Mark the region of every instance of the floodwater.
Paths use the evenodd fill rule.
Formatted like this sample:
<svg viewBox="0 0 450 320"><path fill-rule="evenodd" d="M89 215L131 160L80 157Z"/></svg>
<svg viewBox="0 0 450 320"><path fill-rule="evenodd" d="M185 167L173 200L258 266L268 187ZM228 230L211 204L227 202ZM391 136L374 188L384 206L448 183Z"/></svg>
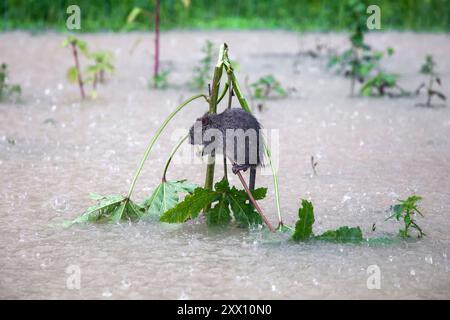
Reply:
<svg viewBox="0 0 450 320"><path fill-rule="evenodd" d="M0 298L76 299L81 298L107 299L144 298L192 299L213 298L285 299L312 298L387 298L391 299L450 298L449 248L450 244L450 108L419 108L416 103L425 101L425 96L399 99L372 98L349 98L349 81L324 70L326 60L296 55L321 43L339 50L346 46L345 34L299 34L287 32L177 32L162 33L162 66L172 70L168 90L149 90L147 85L152 69L153 36L144 33L83 35L92 49L112 49L116 59L116 73L98 90L99 98L80 103L78 88L65 81L65 72L73 63L69 51L60 46L64 36L57 34L29 34L17 32L0 34L0 60L10 65L11 82L21 84L23 89L22 104L0 103L0 247ZM322 243L294 244L283 235L271 235L257 228L249 231L232 226L224 230L208 229L201 220L181 225L161 224L154 220L112 225L84 225L61 229L60 222L75 218L92 204L88 193L125 194L145 148L158 126L180 101L194 94L186 85L201 54L200 49L206 39L230 44L231 59L239 61L238 76L245 93L245 79L251 82L266 74L273 74L289 91L289 98L269 100L264 111L255 113L276 143L273 148L278 157L282 213L287 224L295 223L301 198L311 199L315 206L315 233L345 225L362 227L365 237L396 236L401 223L385 220L393 203L412 194L424 196L421 207L425 217L418 220L427 237L378 246L328 244ZM450 37L445 35L388 32L371 35L368 40L377 50L393 46L397 53L383 63L386 69L398 73L402 87L413 91L424 79L417 73L427 53L434 55L446 95L450 97ZM175 118L157 144L146 165L133 198L141 201L159 183L164 162L182 128L188 129L195 119L206 111L206 104L199 100ZM188 179L199 184L203 183L205 167L202 163L183 163L180 159L169 170L168 179ZM271 176L259 175L256 185L269 187L268 197L260 204L272 222L277 223ZM373 288L371 275L374 269L380 276L379 286ZM317 175L312 177L311 155L317 160Z"/></svg>

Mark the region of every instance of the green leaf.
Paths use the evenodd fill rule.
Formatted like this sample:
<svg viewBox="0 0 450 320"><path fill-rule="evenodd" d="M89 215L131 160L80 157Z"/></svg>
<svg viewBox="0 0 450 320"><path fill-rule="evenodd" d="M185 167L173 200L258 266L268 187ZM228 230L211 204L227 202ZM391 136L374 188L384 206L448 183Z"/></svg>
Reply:
<svg viewBox="0 0 450 320"><path fill-rule="evenodd" d="M353 227L343 226L336 230L329 230L318 236L315 236L315 239L339 243L359 243L363 241L363 236L360 227Z"/></svg>
<svg viewBox="0 0 450 320"><path fill-rule="evenodd" d="M127 22L128 24L133 23L136 19L143 11L143 9L138 7L136 7L132 9L127 18Z"/></svg>
<svg viewBox="0 0 450 320"><path fill-rule="evenodd" d="M228 195L231 208L234 217L236 221L240 226L247 227L254 225L262 224L263 223L262 219L253 206L252 202L251 204L247 193L243 190L239 190L234 187L232 187ZM253 193L255 200L259 200L264 199L267 189L265 188L254 189Z"/></svg>
<svg viewBox="0 0 450 320"><path fill-rule="evenodd" d="M192 193L197 186L184 180L179 180L177 181L167 181L162 183L157 187L149 198L145 199L142 205L146 211L149 215L153 215L160 216L177 205L179 201L179 193Z"/></svg>
<svg viewBox="0 0 450 320"><path fill-rule="evenodd" d="M231 220L231 216L228 197L225 196L227 195L222 195L222 196L217 204L206 213L206 220L208 225L224 225L228 224Z"/></svg>
<svg viewBox="0 0 450 320"><path fill-rule="evenodd" d="M299 219L296 224L294 233L292 237L294 241L305 241L309 239L313 235L312 228L315 221L314 216L314 211L312 203L308 201L303 199L302 202L302 206L299 210Z"/></svg>
<svg viewBox="0 0 450 320"><path fill-rule="evenodd" d="M115 223L121 220L128 220L135 221L141 218L144 213L144 209L140 206L131 201L131 200L119 195L102 196L97 194L92 194L91 198L97 201L97 204L88 208L81 216L73 220L71 224L85 223L89 222L100 223Z"/></svg>
<svg viewBox="0 0 450 320"><path fill-rule="evenodd" d="M74 66L70 68L69 68L66 75L69 82L74 83L76 83L78 80L78 72L76 67Z"/></svg>
<svg viewBox="0 0 450 320"><path fill-rule="evenodd" d="M192 194L186 196L184 200L171 209L167 211L161 216L160 221L170 223L182 223L190 219L196 218L202 209L213 202L219 200L220 194L216 192L206 189L200 188L196 188Z"/></svg>

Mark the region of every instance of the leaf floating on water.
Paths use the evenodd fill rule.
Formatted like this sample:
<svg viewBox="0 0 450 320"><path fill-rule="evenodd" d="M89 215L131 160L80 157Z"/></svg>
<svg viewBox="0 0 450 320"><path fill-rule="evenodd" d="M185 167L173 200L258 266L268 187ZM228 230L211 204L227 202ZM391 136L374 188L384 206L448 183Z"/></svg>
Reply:
<svg viewBox="0 0 450 320"><path fill-rule="evenodd" d="M81 216L73 220L71 224L75 224L91 222L98 223L116 223L122 220L128 220L135 221L141 218L145 212L144 208L123 196L115 195L104 196L96 194L91 194L91 198L97 201L97 204L88 208Z"/></svg>
<svg viewBox="0 0 450 320"><path fill-rule="evenodd" d="M197 185L190 183L185 180L180 180L178 181L169 181L163 182L155 189L153 193L149 198L145 199L142 205L145 209L147 214L151 215L162 216L166 212L176 206L179 202L179 193L191 193L196 189Z"/></svg>
<svg viewBox="0 0 450 320"><path fill-rule="evenodd" d="M318 236L313 237L318 240L334 242L339 243L361 243L363 240L363 236L360 227L353 227L343 226L336 230L329 230Z"/></svg>

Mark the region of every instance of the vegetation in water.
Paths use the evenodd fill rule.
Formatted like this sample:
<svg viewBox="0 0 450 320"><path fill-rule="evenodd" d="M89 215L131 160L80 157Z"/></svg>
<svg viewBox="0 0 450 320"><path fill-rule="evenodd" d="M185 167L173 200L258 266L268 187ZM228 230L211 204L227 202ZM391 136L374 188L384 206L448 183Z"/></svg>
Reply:
<svg viewBox="0 0 450 320"><path fill-rule="evenodd" d="M0 66L0 102L5 101L7 101L12 98L17 101L20 98L21 94L21 86L17 84L10 84L9 82L8 75L9 71L8 69L8 65L4 63L3 62Z"/></svg>
<svg viewBox="0 0 450 320"><path fill-rule="evenodd" d="M74 65L67 70L67 78L70 83L77 83L79 87L82 100L86 98L85 89L85 85L91 83L93 89L91 93L91 97L97 97L97 85L105 82L105 76L107 73L111 74L114 72L113 55L110 51L102 51L90 52L87 43L73 36L68 36L61 45L70 48L74 59ZM83 73L80 61L79 52L81 52L86 59L90 62L85 71Z"/></svg>
<svg viewBox="0 0 450 320"><path fill-rule="evenodd" d="M96 95L97 86L99 83L102 84L104 83L106 78L106 74L112 74L114 71L113 58L113 54L109 51L96 51L98 52L93 52L89 54L89 58L93 60L91 64L87 67L86 71L87 75L86 80L87 83L92 83L93 89L93 94Z"/></svg>
<svg viewBox="0 0 450 320"><path fill-rule="evenodd" d="M167 88L167 80L169 73L167 70L160 72L160 9L161 7L160 0L153 0L154 5L153 12L147 10L140 7L134 7L129 13L127 17L127 25L132 26L138 18L138 17L143 16L145 21L146 21L145 25L147 25L147 21L153 19L154 23L155 40L154 41L154 54L153 61L154 59L153 68L152 83L155 88Z"/></svg>
<svg viewBox="0 0 450 320"><path fill-rule="evenodd" d="M386 220L395 218L399 222L401 218L404 224L404 228L399 230L400 237L406 238L410 237L409 232L411 228L416 230L418 233L418 238L422 238L425 234L421 228L417 223L415 219L416 215L424 216L418 208L418 204L422 199L422 197L414 195L409 197L405 200L399 200L399 203L392 207L393 214L388 218Z"/></svg>
<svg viewBox="0 0 450 320"><path fill-rule="evenodd" d="M444 101L446 101L446 96L441 92L433 88L435 83L440 86L442 85L441 79L435 70L436 63L431 55L427 55L425 63L421 66L420 73L428 77L428 83L422 83L416 91L417 94L419 94L423 88L426 88L427 100L425 104L419 104L419 105L428 107L432 107L432 98L435 96Z"/></svg>
<svg viewBox="0 0 450 320"><path fill-rule="evenodd" d="M260 78L256 81L250 84L250 87L252 91L252 97L255 98L258 103L257 106L260 111L264 108L265 103L269 98L273 97L277 97L281 98L286 97L287 93L279 81L275 79L274 75L267 75Z"/></svg>
<svg viewBox="0 0 450 320"><path fill-rule="evenodd" d="M361 243L364 239L360 227L351 227L345 226L341 227L336 230L329 230L319 235L314 235L313 230L313 225L315 221L313 204L306 200L302 200L302 203L298 213L299 218L295 226L295 230L292 236L293 240L298 242L312 240L319 240L331 242L344 243Z"/></svg>
<svg viewBox="0 0 450 320"><path fill-rule="evenodd" d="M167 88L169 84L168 79L170 74L170 70L162 70L164 71L160 71L155 75L153 76L151 84L154 88L161 89L165 89Z"/></svg>
<svg viewBox="0 0 450 320"><path fill-rule="evenodd" d="M193 193L189 195L181 202L171 209L165 212L161 217L160 221L170 223L183 223L190 219L195 219L206 206L210 208L204 214L208 225L228 225L233 219L238 225L246 227L256 224L261 224L263 221L251 203L249 198L245 190L239 190L234 187L230 187L228 180L224 177L221 181L216 183L213 190L209 190L201 187L196 188ZM266 196L267 188L259 188L252 191L252 194L255 200L261 200Z"/></svg>
<svg viewBox="0 0 450 320"><path fill-rule="evenodd" d="M72 55L74 59L74 66L68 69L67 74L67 79L72 83L77 83L79 87L81 98L84 100L86 96L84 88L84 82L80 64L79 57L79 52L83 53L88 58L89 54L86 42L83 41L73 36L70 36L64 40L62 44L63 47L68 47L71 49Z"/></svg>

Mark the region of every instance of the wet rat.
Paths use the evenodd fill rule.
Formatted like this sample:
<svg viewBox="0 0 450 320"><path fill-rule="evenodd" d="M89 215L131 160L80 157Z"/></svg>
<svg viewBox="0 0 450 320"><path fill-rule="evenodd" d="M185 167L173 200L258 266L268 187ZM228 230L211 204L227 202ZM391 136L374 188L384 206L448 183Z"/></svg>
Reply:
<svg viewBox="0 0 450 320"><path fill-rule="evenodd" d="M252 191L255 188L256 168L263 164L263 141L260 123L253 115L240 108L227 108L224 112L217 114L211 114L207 113L196 121L189 131L189 142L194 145L203 145L202 155L218 152L223 153L226 157L232 161L232 170L235 174L239 171L246 171L250 169L249 187Z"/></svg>

